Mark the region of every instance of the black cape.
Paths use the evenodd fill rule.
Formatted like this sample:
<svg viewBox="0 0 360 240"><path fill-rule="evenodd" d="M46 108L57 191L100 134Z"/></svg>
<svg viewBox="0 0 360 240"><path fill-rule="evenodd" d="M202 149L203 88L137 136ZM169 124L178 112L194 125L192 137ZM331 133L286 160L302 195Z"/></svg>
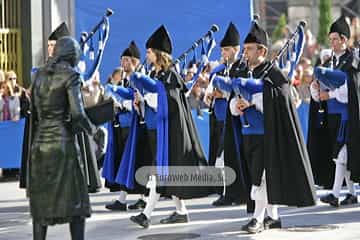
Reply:
<svg viewBox="0 0 360 240"><path fill-rule="evenodd" d="M180 75L172 68L169 70L164 72L160 72L157 77L163 83L166 90L168 105L168 109L169 119L168 123L169 137L169 166L193 166L198 169L202 166L208 166L204 152L201 146L197 130L193 121L190 105L185 95L187 89ZM212 193L214 188L206 186L165 186L158 188L159 192L169 196L174 195L182 199L187 199L205 197Z"/></svg>
<svg viewBox="0 0 360 240"><path fill-rule="evenodd" d="M351 173L351 179L356 182L359 182L360 178L360 162L358 158L360 155L360 123L359 119L360 85L360 75L359 68L353 66L353 56L351 50L347 50L339 59L339 64L335 67L347 73L348 81L348 98L349 126L347 147L348 159L347 168ZM327 128L327 108L326 103L321 103L325 110L324 114L325 118L321 128L318 127L318 116L319 104L312 100L310 106L309 122L308 143L307 145L315 179L315 183L326 188L331 188L334 180L335 165L331 158L332 158L332 154L329 150L331 145L334 145L329 140L329 134Z"/></svg>
<svg viewBox="0 0 360 240"><path fill-rule="evenodd" d="M220 121L216 118L215 109L210 110L211 106L209 109L209 141L208 162L209 166L215 166L217 157L220 157L224 149L224 131L225 121ZM220 186L216 188L216 192L221 195L223 195L224 190L224 186ZM225 70L223 70L215 74L222 76L225 76ZM233 196L225 191L226 197ZM221 169L217 169L219 170L219 174L221 174ZM237 199L232 199L235 200Z"/></svg>
<svg viewBox="0 0 360 240"><path fill-rule="evenodd" d="M237 152L234 131L234 126L237 122L234 119L230 111L229 105L228 104L224 129L224 163L226 167L232 168L235 172L236 176L235 181L231 184L226 186L225 198L227 198L239 200L242 203L248 203L248 212L252 212L253 204L249 196L246 181L244 181L240 163ZM229 74L230 78L239 77L244 70L244 67L239 59L232 65ZM234 95L233 91L230 96L230 100ZM225 179L228 176L225 172Z"/></svg>

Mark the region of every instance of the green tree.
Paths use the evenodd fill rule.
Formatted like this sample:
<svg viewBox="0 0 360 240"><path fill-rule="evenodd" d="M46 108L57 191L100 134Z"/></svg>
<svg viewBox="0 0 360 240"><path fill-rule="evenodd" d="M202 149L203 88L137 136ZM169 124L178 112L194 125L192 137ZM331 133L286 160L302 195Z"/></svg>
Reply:
<svg viewBox="0 0 360 240"><path fill-rule="evenodd" d="M281 16L279 18L277 25L276 25L272 34L272 41L274 42L279 39L283 38L284 35L283 35L285 27L286 27L287 23L286 15L285 14L281 14Z"/></svg>
<svg viewBox="0 0 360 240"><path fill-rule="evenodd" d="M319 17L319 30L317 36L317 40L320 45L325 45L326 47L328 43L327 38L328 40L328 34L332 20L331 8L332 4L332 0L320 0L319 9L320 14Z"/></svg>

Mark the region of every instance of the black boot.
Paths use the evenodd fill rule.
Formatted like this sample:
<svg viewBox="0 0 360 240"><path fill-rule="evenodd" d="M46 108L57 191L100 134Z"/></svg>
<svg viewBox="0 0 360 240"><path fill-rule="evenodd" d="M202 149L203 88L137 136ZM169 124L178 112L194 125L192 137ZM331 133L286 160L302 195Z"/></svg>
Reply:
<svg viewBox="0 0 360 240"><path fill-rule="evenodd" d="M144 228L148 228L150 225L150 219L147 218L145 214L141 213L139 215L133 216L130 217L130 220L135 223L143 227Z"/></svg>
<svg viewBox="0 0 360 240"><path fill-rule="evenodd" d="M44 240L46 239L47 227L46 225L42 225L38 223L35 221L33 221L33 240Z"/></svg>
<svg viewBox="0 0 360 240"><path fill-rule="evenodd" d="M72 221L70 223L70 227L71 239L74 240L84 240L85 230L85 219L82 217L73 217Z"/></svg>
<svg viewBox="0 0 360 240"><path fill-rule="evenodd" d="M146 202L144 200L140 199L139 198L137 202L133 204L128 206L128 209L132 210L143 209L146 207Z"/></svg>
<svg viewBox="0 0 360 240"><path fill-rule="evenodd" d="M339 203L338 198L336 198L332 193L330 194L329 194L320 198L320 201L324 203L327 203L334 207L339 207Z"/></svg>
<svg viewBox="0 0 360 240"><path fill-rule="evenodd" d="M189 218L187 214L182 214L184 215L179 214L176 212L174 212L168 217L160 220L161 225L162 224L166 224L181 223L185 223L189 222Z"/></svg>

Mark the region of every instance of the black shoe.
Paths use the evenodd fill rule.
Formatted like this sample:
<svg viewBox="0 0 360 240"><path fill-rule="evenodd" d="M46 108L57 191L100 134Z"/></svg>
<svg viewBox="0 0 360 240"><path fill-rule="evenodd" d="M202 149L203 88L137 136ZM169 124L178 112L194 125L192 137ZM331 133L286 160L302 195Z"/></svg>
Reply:
<svg viewBox="0 0 360 240"><path fill-rule="evenodd" d="M233 200L227 198L223 196L220 196L217 200L212 203L213 206L232 206L233 204Z"/></svg>
<svg viewBox="0 0 360 240"><path fill-rule="evenodd" d="M128 209L132 210L143 209L146 207L146 202L144 200L140 199L139 198L137 202L133 204L128 206Z"/></svg>
<svg viewBox="0 0 360 240"><path fill-rule="evenodd" d="M113 203L109 204L106 205L105 208L110 210L117 211L127 211L127 205L126 203L124 204L117 200L116 199Z"/></svg>
<svg viewBox="0 0 360 240"><path fill-rule="evenodd" d="M150 224L150 219L147 218L145 214L141 213L139 215L133 216L130 217L130 220L135 223L145 228L148 228Z"/></svg>
<svg viewBox="0 0 360 240"><path fill-rule="evenodd" d="M357 196L355 196L351 194L346 194L346 198L342 201L341 200L340 205L346 205L359 203L358 202Z"/></svg>
<svg viewBox="0 0 360 240"><path fill-rule="evenodd" d="M165 194L161 194L160 197L160 199L165 200L171 200L172 198L173 197Z"/></svg>
<svg viewBox="0 0 360 240"><path fill-rule="evenodd" d="M324 203L327 203L334 207L339 207L339 203L338 198L336 198L333 194L329 194L320 198L320 201Z"/></svg>
<svg viewBox="0 0 360 240"><path fill-rule="evenodd" d="M241 199L236 199L232 201L232 204L235 205L240 205L244 202L241 201Z"/></svg>
<svg viewBox="0 0 360 240"><path fill-rule="evenodd" d="M168 217L160 220L161 225L162 224L166 224L181 223L185 223L189 222L189 219L187 214L182 215L175 212Z"/></svg>
<svg viewBox="0 0 360 240"><path fill-rule="evenodd" d="M278 220L276 220L272 219L272 218L268 216L264 219L263 224L264 222L264 229L268 229L281 228L282 226L280 217Z"/></svg>
<svg viewBox="0 0 360 240"><path fill-rule="evenodd" d="M264 230L264 226L263 223L258 222L255 218L251 219L246 225L242 226L242 228L240 228L244 231L248 231L247 232L252 234L257 233L259 233L263 231Z"/></svg>

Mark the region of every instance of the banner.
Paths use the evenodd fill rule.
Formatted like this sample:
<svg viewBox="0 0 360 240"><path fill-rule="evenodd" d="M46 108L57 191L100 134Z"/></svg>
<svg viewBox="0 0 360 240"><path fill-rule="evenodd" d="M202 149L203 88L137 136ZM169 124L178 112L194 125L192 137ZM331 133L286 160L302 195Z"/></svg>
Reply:
<svg viewBox="0 0 360 240"><path fill-rule="evenodd" d="M173 57L176 58L186 50L192 46L193 42L208 31L212 24L217 24L220 29L216 36L216 42L219 43L223 36L230 22L233 21L239 31L242 42L250 28L252 9L252 0L229 0L225 1L211 0L194 1L194 0L171 1L171 3L167 0L126 0L122 1L116 0L108 0L104 1L94 0L76 0L75 10L76 30L76 37L79 41L81 32L85 31L89 32L94 25L98 23L104 14L107 8L111 8L115 14L109 18L110 26L110 34L107 45L104 51L103 61L100 68L101 80L104 83L113 70L120 65L120 56L122 52L129 44L131 40L135 40L141 51L141 58L144 59L145 55L145 43L149 36L162 24L166 26L172 38L173 46ZM220 57L220 49L217 45L212 56L215 60Z"/></svg>
<svg viewBox="0 0 360 240"><path fill-rule="evenodd" d="M22 119L18 121L8 121L0 122L0 153L1 151L0 158L0 168L20 168L22 154L23 136L25 123L25 119Z"/></svg>

